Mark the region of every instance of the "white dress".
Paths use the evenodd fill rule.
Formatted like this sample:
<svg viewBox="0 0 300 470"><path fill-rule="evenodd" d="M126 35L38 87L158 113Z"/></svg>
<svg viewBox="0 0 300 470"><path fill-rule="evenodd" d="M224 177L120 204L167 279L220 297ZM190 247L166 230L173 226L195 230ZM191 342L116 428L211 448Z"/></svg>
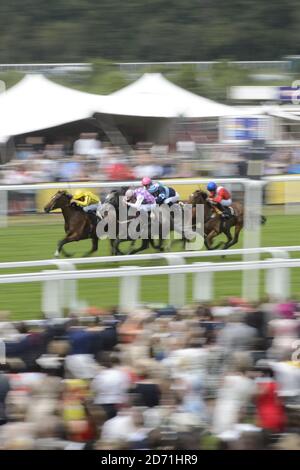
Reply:
<svg viewBox="0 0 300 470"><path fill-rule="evenodd" d="M219 434L225 431L229 431L239 422L240 414L243 408L251 402L251 399L255 391L255 383L250 379L241 375L228 375L224 377L224 382L221 387L216 401L216 405L213 414L213 421L212 425L214 433Z"/></svg>

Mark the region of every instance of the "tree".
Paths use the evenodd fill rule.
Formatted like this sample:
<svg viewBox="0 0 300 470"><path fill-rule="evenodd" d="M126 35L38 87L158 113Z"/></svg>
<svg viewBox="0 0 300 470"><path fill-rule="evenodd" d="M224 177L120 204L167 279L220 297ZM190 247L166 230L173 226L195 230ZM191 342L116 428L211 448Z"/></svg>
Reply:
<svg viewBox="0 0 300 470"><path fill-rule="evenodd" d="M215 60L221 57L245 60L264 60L277 59L284 55L298 53L300 40L298 2L294 0L275 0L271 3L267 0L187 0L153 0L149 2L145 0L53 0L11 0L2 2L0 8L0 62L33 62L86 61L88 57L102 57L116 61L190 61Z"/></svg>

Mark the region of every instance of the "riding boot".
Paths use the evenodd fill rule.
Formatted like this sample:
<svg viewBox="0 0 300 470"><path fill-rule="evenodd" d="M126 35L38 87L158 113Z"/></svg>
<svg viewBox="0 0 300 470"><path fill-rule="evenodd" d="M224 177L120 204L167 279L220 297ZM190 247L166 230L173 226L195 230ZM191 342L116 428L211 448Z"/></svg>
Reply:
<svg viewBox="0 0 300 470"><path fill-rule="evenodd" d="M219 202L218 204L217 202L216 207L221 213L221 217L225 219L229 219L231 214L231 212L230 212L229 208L222 206ZM227 211L229 210L229 212Z"/></svg>
<svg viewBox="0 0 300 470"><path fill-rule="evenodd" d="M224 208L220 203L215 203L214 206L215 211L217 215L221 215L223 218Z"/></svg>
<svg viewBox="0 0 300 470"><path fill-rule="evenodd" d="M222 217L226 219L229 219L230 218L232 214L231 215L231 211L229 207L224 207L223 205L223 212Z"/></svg>

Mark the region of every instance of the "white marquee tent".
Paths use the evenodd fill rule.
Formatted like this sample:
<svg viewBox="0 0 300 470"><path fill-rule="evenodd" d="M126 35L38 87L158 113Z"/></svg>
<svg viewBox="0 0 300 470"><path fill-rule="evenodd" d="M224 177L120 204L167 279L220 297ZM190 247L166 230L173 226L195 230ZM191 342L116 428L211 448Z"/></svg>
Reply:
<svg viewBox="0 0 300 470"><path fill-rule="evenodd" d="M5 142L9 137L48 128L91 117L97 112L102 114L137 117L170 118L182 117L189 118L232 116L244 114L241 110L212 101L194 94L175 85L159 74L145 74L135 82L120 90L107 96L98 95L82 92L59 85L40 75L27 75L16 85L0 95L0 142Z"/></svg>
<svg viewBox="0 0 300 470"><path fill-rule="evenodd" d="M184 89L172 83L159 73L146 73L133 83L122 89L110 95L108 100L101 103L101 112L114 115L165 118L174 118L178 117L193 118L209 117L232 116L237 114L237 110L233 107L227 106L199 96Z"/></svg>
<svg viewBox="0 0 300 470"><path fill-rule="evenodd" d="M99 95L95 95L74 90L57 84L40 75L27 75L13 87L4 92L0 96L0 142L6 141L11 136L22 134L56 126L75 121L91 117L96 109L100 107L101 102L107 98Z"/></svg>

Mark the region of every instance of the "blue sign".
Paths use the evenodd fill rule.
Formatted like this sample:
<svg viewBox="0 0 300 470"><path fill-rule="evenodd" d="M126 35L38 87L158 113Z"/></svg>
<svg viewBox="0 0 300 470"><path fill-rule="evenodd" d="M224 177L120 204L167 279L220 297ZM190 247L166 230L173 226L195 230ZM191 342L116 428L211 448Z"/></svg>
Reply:
<svg viewBox="0 0 300 470"><path fill-rule="evenodd" d="M294 102L297 100L299 103L300 99L300 87L298 86L293 87L291 86L282 86L280 87L279 88L279 100L283 102L288 103Z"/></svg>
<svg viewBox="0 0 300 470"><path fill-rule="evenodd" d="M226 123L226 129L225 133L226 137L226 140L239 140L237 141L264 139L265 137L265 120L258 117L241 117L239 118L230 118Z"/></svg>

